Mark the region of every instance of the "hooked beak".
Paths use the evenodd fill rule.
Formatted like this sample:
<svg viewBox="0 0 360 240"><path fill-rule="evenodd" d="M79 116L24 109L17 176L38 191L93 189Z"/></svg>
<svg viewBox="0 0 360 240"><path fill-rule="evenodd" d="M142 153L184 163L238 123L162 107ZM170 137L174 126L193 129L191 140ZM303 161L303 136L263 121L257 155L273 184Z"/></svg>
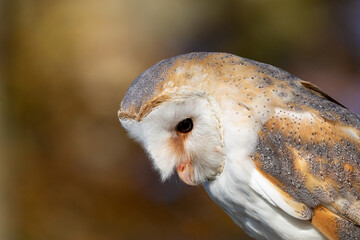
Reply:
<svg viewBox="0 0 360 240"><path fill-rule="evenodd" d="M190 162L187 161L187 162L179 164L176 168L179 178L186 184L192 186L198 185L200 183L196 183L194 180L194 173L193 168Z"/></svg>

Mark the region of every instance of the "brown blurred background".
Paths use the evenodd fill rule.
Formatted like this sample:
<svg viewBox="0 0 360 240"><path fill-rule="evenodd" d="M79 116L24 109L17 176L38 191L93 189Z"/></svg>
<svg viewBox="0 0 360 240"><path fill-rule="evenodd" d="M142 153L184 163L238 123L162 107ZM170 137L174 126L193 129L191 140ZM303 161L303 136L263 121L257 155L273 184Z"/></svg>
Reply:
<svg viewBox="0 0 360 240"><path fill-rule="evenodd" d="M305 80L313 82L355 112L360 113L360 1L302 0L225 0L221 1L213 0L155 0L151 1L129 0L0 0L0 219L0 239L27 240L97 240L144 239L248 239L221 209L209 199L202 187L188 188L175 177L163 185L140 147L128 139L117 118L117 110L124 94L133 79L143 71L160 60L179 54L194 51L216 51L229 52L281 67Z"/></svg>

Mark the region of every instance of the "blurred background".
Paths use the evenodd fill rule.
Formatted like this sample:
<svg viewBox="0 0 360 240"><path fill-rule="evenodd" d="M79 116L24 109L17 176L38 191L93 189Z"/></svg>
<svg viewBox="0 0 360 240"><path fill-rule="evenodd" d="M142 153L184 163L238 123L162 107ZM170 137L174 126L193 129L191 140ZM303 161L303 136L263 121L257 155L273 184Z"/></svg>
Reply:
<svg viewBox="0 0 360 240"><path fill-rule="evenodd" d="M186 187L175 177L163 185L140 147L128 138L117 119L119 104L131 82L143 71L162 59L192 51L216 51L227 52L275 65L315 84L355 112L360 113L360 1L308 0L222 0L184 0L180 1L162 0L145 1L135 0L0 0L0 233L0 239L29 240L102 240L137 239L249 239L207 195L202 187Z"/></svg>

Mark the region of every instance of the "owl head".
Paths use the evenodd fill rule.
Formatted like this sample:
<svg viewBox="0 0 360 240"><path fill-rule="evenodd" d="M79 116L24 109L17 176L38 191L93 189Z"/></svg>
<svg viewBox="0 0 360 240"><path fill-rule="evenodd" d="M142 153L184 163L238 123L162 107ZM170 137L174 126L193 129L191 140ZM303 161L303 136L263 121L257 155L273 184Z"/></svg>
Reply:
<svg viewBox="0 0 360 240"><path fill-rule="evenodd" d="M233 57L229 55L216 55L216 60L212 53L191 53L161 61L143 73L134 80L126 93L121 105L118 115L121 123L131 136L145 148L155 167L159 172L164 181L176 170L181 180L190 185L195 185L204 181L210 181L214 179L222 172L225 156L221 112L215 95L220 93L219 85L215 83L216 74L207 64L218 65L222 57ZM215 61L209 62L209 57Z"/></svg>
<svg viewBox="0 0 360 240"><path fill-rule="evenodd" d="M147 70L135 79L126 93L118 113L120 121L134 139L141 143L148 153L164 181L176 170L179 176L186 184L193 185L206 181L214 180L221 174L223 170L227 170L226 159L230 156L237 159L247 158L254 149L258 137L257 132L278 104L283 104L292 95L285 93L286 84L291 85L294 76L284 71L272 66L226 53L189 53L161 61Z"/></svg>

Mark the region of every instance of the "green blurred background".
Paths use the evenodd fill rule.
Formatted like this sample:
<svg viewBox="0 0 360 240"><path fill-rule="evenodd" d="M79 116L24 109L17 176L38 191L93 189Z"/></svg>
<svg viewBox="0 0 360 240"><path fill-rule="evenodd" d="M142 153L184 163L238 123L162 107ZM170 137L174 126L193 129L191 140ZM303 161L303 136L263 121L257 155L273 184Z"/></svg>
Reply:
<svg viewBox="0 0 360 240"><path fill-rule="evenodd" d="M355 112L360 113L360 1L304 0L221 0L184 0L180 1L166 0L141 1L137 0L0 0L0 219L0 239L29 240L97 240L146 239L249 239L207 195L202 187L186 187L175 177L163 185L140 147L128 138L117 119L119 104L132 80L143 71L162 59L192 51L215 51L228 52L281 67L305 80L313 82Z"/></svg>

